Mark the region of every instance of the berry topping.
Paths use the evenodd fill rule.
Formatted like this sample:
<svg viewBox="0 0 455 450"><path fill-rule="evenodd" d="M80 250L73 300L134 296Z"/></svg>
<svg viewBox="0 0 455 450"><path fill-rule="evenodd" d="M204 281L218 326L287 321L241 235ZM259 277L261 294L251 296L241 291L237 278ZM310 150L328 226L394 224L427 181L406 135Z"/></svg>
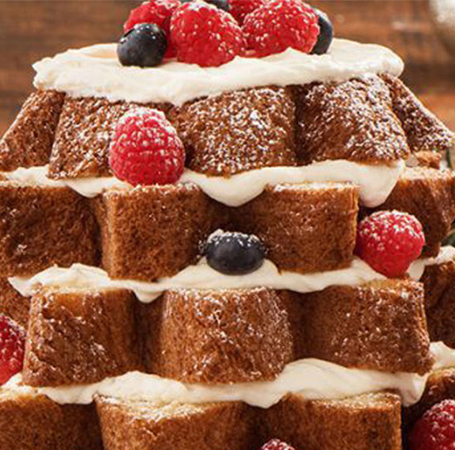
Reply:
<svg viewBox="0 0 455 450"><path fill-rule="evenodd" d="M288 444L279 440L280 439L273 439L261 447L261 450L294 450L294 448Z"/></svg>
<svg viewBox="0 0 455 450"><path fill-rule="evenodd" d="M242 25L246 16L265 4L267 0L230 0L231 6L231 13L238 23Z"/></svg>
<svg viewBox="0 0 455 450"><path fill-rule="evenodd" d="M113 172L116 177L133 185L169 184L177 181L181 176L184 169L185 153L183 144L176 131L167 120L161 111L144 108L138 108L130 111L123 116L117 125L114 138L110 150L110 165Z"/></svg>
<svg viewBox="0 0 455 450"><path fill-rule="evenodd" d="M308 5L300 0L272 0L246 16L243 27L247 40L248 48L255 51L257 57L261 57L282 52L289 48L293 48L302 52L310 53L316 44L319 33L318 17L313 9Z"/></svg>
<svg viewBox="0 0 455 450"><path fill-rule="evenodd" d="M163 61L167 46L167 40L164 31L154 24L139 24L122 37L118 45L117 51L119 59L122 65L127 66L153 67L159 65Z"/></svg>
<svg viewBox="0 0 455 450"><path fill-rule="evenodd" d="M316 13L318 17L318 21L320 32L315 46L312 51L313 54L321 55L327 53L328 50L333 40L334 34L333 25L329 18L327 14L321 11L316 8L313 8Z"/></svg>
<svg viewBox="0 0 455 450"><path fill-rule="evenodd" d="M455 443L455 400L446 400L434 406L424 414L420 420L416 423L409 436L409 446L410 450L453 450Z"/></svg>
<svg viewBox="0 0 455 450"><path fill-rule="evenodd" d="M241 28L230 14L204 2L193 2L182 5L173 15L171 21L171 38L176 48L178 60L186 63L197 64L203 67L218 66L228 62L244 52L246 44Z"/></svg>
<svg viewBox="0 0 455 450"><path fill-rule="evenodd" d="M356 254L370 265L376 271L388 277L399 277L405 274L411 263L419 257L425 244L425 238L421 223L412 215L396 211L379 211L366 218L359 224L357 237Z"/></svg>
<svg viewBox="0 0 455 450"><path fill-rule="evenodd" d="M265 255L265 250L261 242L256 236L244 234L236 232L216 232L209 237L205 245L204 252L209 266L221 273L228 275L241 275L254 272L262 266Z"/></svg>
<svg viewBox="0 0 455 450"><path fill-rule="evenodd" d="M170 19L174 10L180 6L180 2L177 0L151 0L145 2L138 7L132 10L128 19L124 25L124 32L126 33L135 27L135 25L143 23L149 23L157 25L165 32L168 42L168 46L165 57L169 58L175 56L175 51L171 44L169 37Z"/></svg>
<svg viewBox="0 0 455 450"><path fill-rule="evenodd" d="M13 376L22 370L24 356L25 338L26 334L24 329L15 322L4 315L0 314L0 385L5 383Z"/></svg>
<svg viewBox="0 0 455 450"><path fill-rule="evenodd" d="M229 0L204 0L205 2L213 5L222 10L227 11L225 12L230 12L231 7L230 2ZM195 1L196 0L181 0L181 4L188 3Z"/></svg>

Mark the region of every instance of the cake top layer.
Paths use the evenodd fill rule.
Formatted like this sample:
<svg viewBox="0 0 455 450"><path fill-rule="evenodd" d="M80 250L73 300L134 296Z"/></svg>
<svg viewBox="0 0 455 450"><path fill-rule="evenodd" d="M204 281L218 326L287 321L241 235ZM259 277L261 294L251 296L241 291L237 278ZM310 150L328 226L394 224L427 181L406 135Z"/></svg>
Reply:
<svg viewBox="0 0 455 450"><path fill-rule="evenodd" d="M327 55L309 55L291 48L280 54L259 58L237 57L232 61L219 67L202 68L197 65L187 64L171 61L154 68L124 67L119 63L116 52L116 44L102 44L75 50L71 50L51 58L46 58L33 65L37 73L34 83L37 88L61 91L75 97L104 97L111 101L126 101L142 103L169 103L179 106L186 102L200 97L218 95L224 92L247 88L274 85L278 86L299 85L315 82L342 82L358 76L387 73L396 76L400 76L404 68L403 61L389 49L378 45L366 44L340 39L335 39Z"/></svg>

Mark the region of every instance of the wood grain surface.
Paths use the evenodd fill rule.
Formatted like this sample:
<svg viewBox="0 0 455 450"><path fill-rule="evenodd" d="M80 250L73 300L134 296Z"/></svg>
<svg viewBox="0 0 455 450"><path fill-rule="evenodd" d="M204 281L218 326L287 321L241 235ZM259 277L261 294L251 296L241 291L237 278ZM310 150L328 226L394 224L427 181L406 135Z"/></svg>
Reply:
<svg viewBox="0 0 455 450"><path fill-rule="evenodd" d="M121 26L131 8L140 2L120 0L71 0L11 1L0 0L0 135L17 114L21 104L32 88L33 71L30 65L39 59L65 50L95 43L116 41L123 30ZM451 58L438 39L430 17L427 0L349 0L337 1L319 0L312 3L327 11L334 22L337 35L365 42L375 42L389 46L402 56L407 65L404 79L439 116L455 130L455 58Z"/></svg>

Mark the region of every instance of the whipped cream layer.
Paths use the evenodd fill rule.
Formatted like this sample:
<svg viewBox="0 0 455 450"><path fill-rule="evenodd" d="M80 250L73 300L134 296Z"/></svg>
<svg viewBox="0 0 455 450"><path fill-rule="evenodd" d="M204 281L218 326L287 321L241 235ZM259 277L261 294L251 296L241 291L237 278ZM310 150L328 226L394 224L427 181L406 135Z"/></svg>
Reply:
<svg viewBox="0 0 455 450"><path fill-rule="evenodd" d="M154 68L124 67L119 63L116 52L117 44L102 44L75 50L69 50L52 58L46 58L35 64L34 68L37 72L34 83L38 89L54 89L76 97L103 97L115 102L121 100L140 103L157 102L166 102L179 106L188 101L201 97L218 95L224 92L248 88L272 85L281 86L312 83L316 81L325 82L341 82L359 76L383 73L399 76L404 68L403 61L389 49L378 45L358 43L346 40L335 39L328 53L324 55L309 55L290 48L283 53L262 58L237 57L232 61L219 67L202 68L197 65L181 63L172 60Z"/></svg>
<svg viewBox="0 0 455 450"><path fill-rule="evenodd" d="M127 400L157 401L167 403L175 402L184 403L199 403L241 401L255 407L269 408L289 394L299 395L308 400L339 400L359 395L391 390L400 395L405 406L409 406L418 402L423 394L429 374L424 376L411 373L391 373L372 370L351 369L332 363L316 359L303 359L289 364L274 381L242 383L223 385L190 384L139 372L131 372L118 377L108 378L98 383L47 388L38 388L33 390L47 396L54 401L61 404L90 404L97 395ZM441 343L433 343L431 348L436 360L435 370L455 366L455 351ZM9 381L7 388L28 389L22 385L20 376Z"/></svg>
<svg viewBox="0 0 455 450"><path fill-rule="evenodd" d="M377 272L356 256L349 267L337 270L305 274L301 274L294 272L280 271L270 260L266 260L261 268L251 274L232 276L220 273L210 267L205 259L201 259L197 265L191 265L172 277L159 279L155 282L147 282L123 279L111 279L105 270L99 268L75 263L69 268L51 267L31 277L14 277L8 279L10 283L22 296L31 296L38 290L44 287L51 287L63 289L106 289L113 288L132 290L140 301L146 303L152 302L169 289L250 289L258 287L267 287L279 290L289 290L301 293L321 291L330 286L339 285L357 286L367 282L387 279ZM428 258L415 261L410 267L409 272L414 279L420 279L426 266L447 262L455 259L455 247L444 247L436 258Z"/></svg>
<svg viewBox="0 0 455 450"><path fill-rule="evenodd" d="M290 185L301 185L305 183L333 183L346 182L354 184L359 187L360 202L367 207L375 207L384 203L396 184L406 164L401 160L391 165L369 165L352 162L345 160L328 160L299 167L271 167L254 170L234 175L228 178L209 176L186 169L178 182L195 184L203 190L205 194L217 201L231 207L238 207L250 201L260 195L267 186ZM53 180L47 177L48 165L39 167L23 168L4 174L8 180L27 184L53 186L67 186L74 190L82 196L92 198L109 189L133 189L132 186L114 177L86 178L59 180Z"/></svg>

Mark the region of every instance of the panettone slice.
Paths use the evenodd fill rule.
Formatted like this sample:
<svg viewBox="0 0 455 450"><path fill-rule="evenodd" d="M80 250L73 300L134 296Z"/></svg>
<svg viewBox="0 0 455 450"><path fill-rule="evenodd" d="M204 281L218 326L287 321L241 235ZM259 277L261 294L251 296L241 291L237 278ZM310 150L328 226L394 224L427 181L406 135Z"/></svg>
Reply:
<svg viewBox="0 0 455 450"><path fill-rule="evenodd" d="M20 167L26 167L39 166L48 164L57 126L65 97L65 94L50 90L38 90L30 95L22 107L20 112L11 126L0 140L0 171L12 171Z"/></svg>
<svg viewBox="0 0 455 450"><path fill-rule="evenodd" d="M405 133L392 108L392 99L387 86L381 78L376 76L370 76L339 83L316 83L297 88L297 151L300 162L306 164L317 161L343 159L355 162L371 164L389 164L399 159L406 159L410 153Z"/></svg>
<svg viewBox="0 0 455 450"><path fill-rule="evenodd" d="M375 210L397 210L413 215L421 222L425 234L426 244L423 251L422 256L437 256L441 247L441 243L448 233L455 218L455 173L449 170L440 170L424 167L406 168L397 184L385 203L380 206Z"/></svg>
<svg viewBox="0 0 455 450"><path fill-rule="evenodd" d="M245 171L275 166L296 166L296 156L294 146L295 107L291 90L286 88L264 87L223 93L219 96L190 102L182 107L171 109L170 118L184 142L187 153L187 168L209 175L227 176Z"/></svg>
<svg viewBox="0 0 455 450"><path fill-rule="evenodd" d="M94 406L70 405L60 405L41 395L29 389L12 389L3 386L0 390L0 450L103 450L98 419Z"/></svg>

